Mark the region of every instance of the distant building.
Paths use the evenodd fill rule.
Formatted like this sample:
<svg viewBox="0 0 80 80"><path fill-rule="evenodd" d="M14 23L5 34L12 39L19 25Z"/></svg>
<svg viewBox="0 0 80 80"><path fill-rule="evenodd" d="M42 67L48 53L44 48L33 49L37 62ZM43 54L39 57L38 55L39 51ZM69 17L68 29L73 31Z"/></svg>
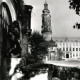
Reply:
<svg viewBox="0 0 80 80"><path fill-rule="evenodd" d="M51 39L50 41L47 41L48 47L48 60L52 60L56 59L57 55L56 56L57 50L57 46L55 42Z"/></svg>
<svg viewBox="0 0 80 80"><path fill-rule="evenodd" d="M48 45L48 54L46 58L46 60L53 60L57 57L57 53L59 49L63 54L62 59L75 59L80 58L80 39L74 38L75 39L71 38L66 38L68 37L63 38L59 38L59 37L55 39L54 36L52 40L52 31L51 22L51 18L50 11L49 11L47 2L45 2L44 6L44 10L42 12L42 28L41 32L46 41Z"/></svg>
<svg viewBox="0 0 80 80"><path fill-rule="evenodd" d="M55 40L56 44L57 44L57 48L61 50L64 54L64 57L62 58L67 59L75 59L80 58L80 40L76 38L75 39L73 38L64 38L61 40L59 40L59 38Z"/></svg>

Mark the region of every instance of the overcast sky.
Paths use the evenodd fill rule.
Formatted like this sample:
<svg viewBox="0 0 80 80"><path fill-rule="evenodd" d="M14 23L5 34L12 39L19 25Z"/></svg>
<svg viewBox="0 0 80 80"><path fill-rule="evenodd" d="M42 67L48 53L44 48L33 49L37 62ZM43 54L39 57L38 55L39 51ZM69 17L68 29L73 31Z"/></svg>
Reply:
<svg viewBox="0 0 80 80"><path fill-rule="evenodd" d="M74 10L70 9L69 8L69 4L68 0L47 0L49 11L50 9L51 18L51 22L53 34L53 37L80 37L80 30L76 29L73 29L73 25L77 22L80 22L80 16L76 15ZM42 11L44 8L44 6L45 0L25 0L25 2L24 0L25 4L34 6L33 7L32 14L31 27L33 31L36 30L40 31L41 32L42 21L41 14L42 16Z"/></svg>

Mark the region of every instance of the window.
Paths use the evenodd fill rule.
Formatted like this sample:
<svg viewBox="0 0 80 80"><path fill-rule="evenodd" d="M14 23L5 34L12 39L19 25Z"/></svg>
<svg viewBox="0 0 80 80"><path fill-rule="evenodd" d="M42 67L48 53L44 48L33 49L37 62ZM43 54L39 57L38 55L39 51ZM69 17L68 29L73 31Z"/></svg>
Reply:
<svg viewBox="0 0 80 80"><path fill-rule="evenodd" d="M73 51L75 51L75 48L73 48Z"/></svg>
<svg viewBox="0 0 80 80"><path fill-rule="evenodd" d="M76 48L76 51L78 51L78 48Z"/></svg>
<svg viewBox="0 0 80 80"><path fill-rule="evenodd" d="M68 51L68 48L66 48L66 51Z"/></svg>
<svg viewBox="0 0 80 80"><path fill-rule="evenodd" d="M65 46L65 43L63 43L63 46Z"/></svg>
<svg viewBox="0 0 80 80"><path fill-rule="evenodd" d="M63 46L63 51L65 51L65 48Z"/></svg>
<svg viewBox="0 0 80 80"><path fill-rule="evenodd" d="M75 46L75 43L73 43L73 46Z"/></svg>
<svg viewBox="0 0 80 80"><path fill-rule="evenodd" d="M80 47L79 50L80 52Z"/></svg>
<svg viewBox="0 0 80 80"><path fill-rule="evenodd" d="M75 54L73 52L73 57L75 57Z"/></svg>
<svg viewBox="0 0 80 80"><path fill-rule="evenodd" d="M78 57L78 53L76 53L76 57Z"/></svg>
<svg viewBox="0 0 80 80"><path fill-rule="evenodd" d="M70 46L70 50L71 52L71 48Z"/></svg>
<svg viewBox="0 0 80 80"><path fill-rule="evenodd" d="M70 58L72 58L72 53L70 53Z"/></svg>
<svg viewBox="0 0 80 80"><path fill-rule="evenodd" d="M78 43L76 43L76 46L78 46Z"/></svg>

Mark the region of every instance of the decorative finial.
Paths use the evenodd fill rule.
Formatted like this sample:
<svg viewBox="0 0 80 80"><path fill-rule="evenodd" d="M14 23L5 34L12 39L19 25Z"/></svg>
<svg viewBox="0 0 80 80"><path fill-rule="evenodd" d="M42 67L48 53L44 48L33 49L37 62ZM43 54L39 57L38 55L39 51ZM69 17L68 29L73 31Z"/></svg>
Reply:
<svg viewBox="0 0 80 80"><path fill-rule="evenodd" d="M45 0L44 7L44 9L48 10L48 5L46 0Z"/></svg>
<svg viewBox="0 0 80 80"><path fill-rule="evenodd" d="M45 0L45 3L47 3L47 0Z"/></svg>
<svg viewBox="0 0 80 80"><path fill-rule="evenodd" d="M47 1L45 0L45 4Z"/></svg>

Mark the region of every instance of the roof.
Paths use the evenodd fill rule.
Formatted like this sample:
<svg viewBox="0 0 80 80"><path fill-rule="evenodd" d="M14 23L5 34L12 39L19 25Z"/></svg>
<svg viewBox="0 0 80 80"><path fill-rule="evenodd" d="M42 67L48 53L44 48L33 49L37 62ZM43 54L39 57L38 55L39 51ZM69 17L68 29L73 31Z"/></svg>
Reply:
<svg viewBox="0 0 80 80"><path fill-rule="evenodd" d="M56 42L80 42L80 37L53 37L53 40Z"/></svg>
<svg viewBox="0 0 80 80"><path fill-rule="evenodd" d="M56 41L57 42L80 42L80 37L53 37L53 39L52 37L50 41L46 41L45 44L49 47L54 46L52 47L57 47Z"/></svg>
<svg viewBox="0 0 80 80"><path fill-rule="evenodd" d="M46 41L46 42L49 48L50 47L52 46L57 47L56 43L51 39L50 41Z"/></svg>

